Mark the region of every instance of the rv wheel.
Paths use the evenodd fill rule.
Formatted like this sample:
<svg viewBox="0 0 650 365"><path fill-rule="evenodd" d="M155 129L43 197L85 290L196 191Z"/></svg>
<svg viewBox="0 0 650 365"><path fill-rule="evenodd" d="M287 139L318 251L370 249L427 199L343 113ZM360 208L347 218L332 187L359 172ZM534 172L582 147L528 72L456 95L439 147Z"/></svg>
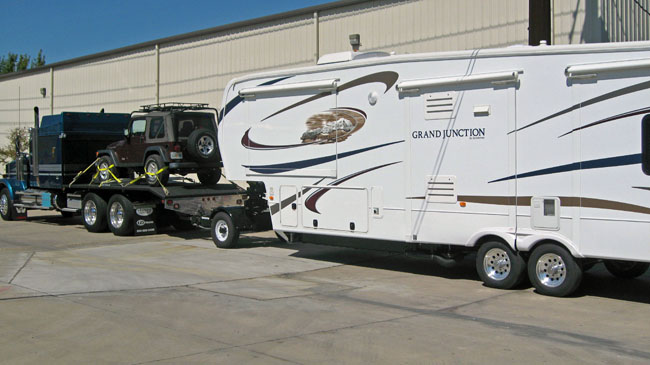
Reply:
<svg viewBox="0 0 650 365"><path fill-rule="evenodd" d="M89 193L84 196L82 203L82 212L84 227L90 232L102 232L108 229L106 218L106 209L107 205L106 201L95 193Z"/></svg>
<svg viewBox="0 0 650 365"><path fill-rule="evenodd" d="M644 274L647 270L650 265L649 263L639 262L624 261L612 260L605 260L604 264L607 270L613 275L619 278L628 279L635 278Z"/></svg>
<svg viewBox="0 0 650 365"><path fill-rule="evenodd" d="M8 189L4 188L0 193L0 214L3 220L10 221L14 219L15 215L15 209Z"/></svg>
<svg viewBox="0 0 650 365"><path fill-rule="evenodd" d="M544 244L534 249L528 261L528 274L531 282L539 294L560 297L569 295L575 291L579 285L582 279L582 270L569 251L562 247L554 244Z"/></svg>
<svg viewBox="0 0 650 365"><path fill-rule="evenodd" d="M505 243L498 241L490 241L482 244L478 251L476 261L476 268L479 276L486 286L501 289L510 289L519 284L524 277L525 265L523 258L516 253Z"/></svg>
<svg viewBox="0 0 650 365"><path fill-rule="evenodd" d="M125 236L133 234L133 219L134 213L133 204L124 195L116 194L109 200L107 209L108 225L111 231L118 236Z"/></svg>
<svg viewBox="0 0 650 365"><path fill-rule="evenodd" d="M213 241L218 248L232 248L236 247L239 235L239 230L236 228L230 215L224 212L219 212L213 217L211 225L211 234Z"/></svg>

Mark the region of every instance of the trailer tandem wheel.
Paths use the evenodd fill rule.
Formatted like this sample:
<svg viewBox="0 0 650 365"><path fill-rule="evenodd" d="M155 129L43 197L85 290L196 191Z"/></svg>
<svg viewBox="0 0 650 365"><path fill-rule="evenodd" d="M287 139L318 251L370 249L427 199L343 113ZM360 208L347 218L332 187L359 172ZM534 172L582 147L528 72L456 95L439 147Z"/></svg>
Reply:
<svg viewBox="0 0 650 365"><path fill-rule="evenodd" d="M528 262L528 273L531 283L536 289L538 293L551 296L561 297L569 295L575 291L580 284L582 279L582 269L567 249L555 244L548 243L541 245L533 250Z"/></svg>
<svg viewBox="0 0 650 365"><path fill-rule="evenodd" d="M87 193L82 200L82 209L83 223L88 232L103 232L108 230L106 218L107 202L101 197L94 193Z"/></svg>
<svg viewBox="0 0 650 365"><path fill-rule="evenodd" d="M212 218L211 227L211 234L213 241L218 248L232 248L236 247L239 236L239 229L237 229L230 215L225 212L219 212Z"/></svg>
<svg viewBox="0 0 650 365"><path fill-rule="evenodd" d="M108 225L111 231L118 236L127 236L132 234L134 229L133 224L134 210L133 205L129 199L120 194L115 194L109 200L107 209Z"/></svg>
<svg viewBox="0 0 650 365"><path fill-rule="evenodd" d="M524 277L526 266L525 261L505 243L498 241L488 241L480 246L476 258L476 268L479 276L486 286L494 288L505 289L510 289L518 285Z"/></svg>

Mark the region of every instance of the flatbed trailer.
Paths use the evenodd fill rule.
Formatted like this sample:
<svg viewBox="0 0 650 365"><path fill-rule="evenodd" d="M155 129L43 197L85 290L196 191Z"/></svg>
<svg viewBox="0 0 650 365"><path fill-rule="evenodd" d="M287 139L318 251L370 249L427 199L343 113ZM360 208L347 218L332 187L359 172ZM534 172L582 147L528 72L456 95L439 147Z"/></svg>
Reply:
<svg viewBox="0 0 650 365"><path fill-rule="evenodd" d="M175 179L165 184L149 185L142 176L102 182L97 177L100 170L94 151L109 142L122 137L123 126L128 119L128 114L82 113L65 113L45 117L40 128L37 108L35 110L35 126L32 130L30 154L20 154L16 160L7 165L4 178L0 179L0 214L4 220L26 219L28 210L55 210L66 216L81 214L85 228L90 232L111 231L118 236L154 234L163 226L170 225L179 230L186 230L195 227L211 229L214 242L219 247L231 247L235 245L241 231L262 230L271 228L270 218L262 184L252 183L245 189L233 183L207 185Z"/></svg>

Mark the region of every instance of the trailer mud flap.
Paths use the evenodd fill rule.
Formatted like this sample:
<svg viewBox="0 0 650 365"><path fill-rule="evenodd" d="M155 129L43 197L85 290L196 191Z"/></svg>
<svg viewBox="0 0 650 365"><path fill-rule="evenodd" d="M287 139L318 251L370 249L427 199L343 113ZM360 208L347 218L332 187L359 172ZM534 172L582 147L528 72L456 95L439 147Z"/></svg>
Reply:
<svg viewBox="0 0 650 365"><path fill-rule="evenodd" d="M157 230L155 215L155 205L151 204L134 204L134 208L135 214L133 215L134 223L134 235L136 236L156 234Z"/></svg>

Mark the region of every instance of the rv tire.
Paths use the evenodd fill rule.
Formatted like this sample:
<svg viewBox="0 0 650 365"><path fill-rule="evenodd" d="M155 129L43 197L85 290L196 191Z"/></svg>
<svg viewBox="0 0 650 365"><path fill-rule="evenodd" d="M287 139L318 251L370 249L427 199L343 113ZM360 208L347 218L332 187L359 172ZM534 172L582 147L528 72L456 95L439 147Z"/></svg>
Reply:
<svg viewBox="0 0 650 365"><path fill-rule="evenodd" d="M231 216L225 212L219 212L213 217L211 225L211 234L213 241L218 248L232 248L236 247L239 236L239 230L235 226Z"/></svg>
<svg viewBox="0 0 650 365"><path fill-rule="evenodd" d="M95 193L87 193L82 200L82 207L81 212L83 219L83 223L88 232L103 232L108 230L106 218L106 210L107 205L106 201Z"/></svg>
<svg viewBox="0 0 650 365"><path fill-rule="evenodd" d="M620 278L626 279L630 279L635 278L644 274L648 269L650 265L649 263L641 262L622 261L614 260L605 260L604 264L608 272L609 272L614 276Z"/></svg>
<svg viewBox="0 0 650 365"><path fill-rule="evenodd" d="M541 245L533 250L528 262L528 273L531 283L535 287L537 292L544 295L560 297L568 296L575 291L581 282L583 273L582 269L570 253L564 248L556 244L548 243Z"/></svg>
<svg viewBox="0 0 650 365"><path fill-rule="evenodd" d="M519 255L506 244L500 241L488 241L480 246L476 259L476 268L479 276L486 286L501 289L511 289L518 285L525 276L526 263L520 255Z"/></svg>
<svg viewBox="0 0 650 365"><path fill-rule="evenodd" d="M3 220L8 221L14 220L15 216L15 210L11 196L8 189L4 188L0 193L0 214Z"/></svg>
<svg viewBox="0 0 650 365"><path fill-rule="evenodd" d="M129 199L120 194L115 194L110 199L108 203L107 210L108 225L113 234L120 236L127 236L133 234L133 224L134 210L133 205Z"/></svg>

